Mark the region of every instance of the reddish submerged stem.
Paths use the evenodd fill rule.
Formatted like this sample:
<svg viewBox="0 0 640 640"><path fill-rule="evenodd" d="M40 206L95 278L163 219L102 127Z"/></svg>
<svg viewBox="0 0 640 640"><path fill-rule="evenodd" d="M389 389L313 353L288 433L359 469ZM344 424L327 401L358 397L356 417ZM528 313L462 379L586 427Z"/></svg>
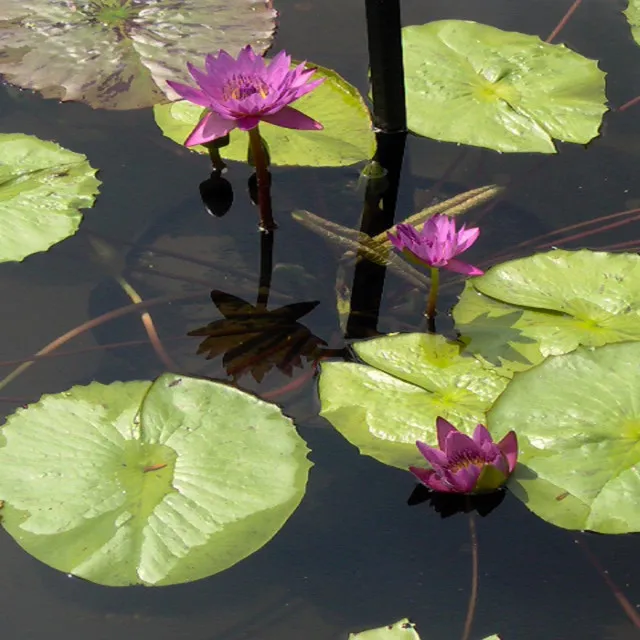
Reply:
<svg viewBox="0 0 640 640"><path fill-rule="evenodd" d="M575 0L564 16L545 41L550 44L559 34L566 25L575 11L579 8L582 3L582 0Z"/></svg>
<svg viewBox="0 0 640 640"><path fill-rule="evenodd" d="M258 196L258 204L261 230L269 232L274 230L277 226L273 219L270 188L270 182L266 154L265 154L258 126L248 131L249 135L252 156L256 173Z"/></svg>

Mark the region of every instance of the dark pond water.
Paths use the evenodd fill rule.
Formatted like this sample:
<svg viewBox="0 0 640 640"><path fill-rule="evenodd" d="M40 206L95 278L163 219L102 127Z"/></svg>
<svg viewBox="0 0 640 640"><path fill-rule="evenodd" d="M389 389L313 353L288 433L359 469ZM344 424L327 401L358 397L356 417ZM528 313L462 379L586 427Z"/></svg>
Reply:
<svg viewBox="0 0 640 640"><path fill-rule="evenodd" d="M248 374L239 380L243 389L272 393L298 424L312 451L313 466L306 498L282 531L262 550L220 575L193 584L159 589L98 587L53 571L21 551L6 534L0 535L0 629L7 640L75 639L198 640L324 640L410 616L425 638L460 638L470 590L471 559L468 521L464 514L444 519L427 505L406 505L414 486L410 475L363 457L319 418L314 382L288 391L289 377L271 371L259 386ZM182 371L228 379L220 358L208 361L194 354L199 341L185 333L220 317L208 298L212 288L255 302L261 242L246 191L248 167L232 164L228 175L236 192L232 214L218 220L203 213L197 184L208 175L208 162L163 138L148 111L111 113L2 90L0 130L33 134L87 155L103 181L101 195L75 237L21 263L0 265L0 289L3 301L1 352L3 363L27 357L70 328L129 302L109 274L89 261L88 234L107 236L118 250L124 272L145 300L168 295L176 300L149 308L167 349ZM483 235L469 259L482 265L505 253L525 254L542 245L626 248L634 252L640 244L638 221L606 231L594 224L594 234L564 241L584 229L563 232L512 251L515 245L584 221L640 206L637 175L640 152L640 106L605 117L604 135L586 148L564 145L558 157L499 154L414 138L408 140L398 204L400 218L433 200L497 181L511 187L498 205L478 210L469 219L483 222ZM634 608L640 607L640 583L637 578L638 537L579 535L548 525L508 494L500 508L478 522L480 569L479 594L473 638L499 632L505 640L629 640L640 635L622 609L611 586L585 552L585 543ZM356 187L361 166L342 169L275 169L273 197L280 228L275 238L272 305L317 300L321 303L303 320L312 332L336 348L344 344L336 310L336 270L340 252L290 219L291 209L304 208L357 229L362 209L362 191ZM148 343L138 317L129 315L85 333L27 371L4 390L2 406L7 415L21 404L78 384L154 377L165 370ZM366 92L367 61L363 0L280 0L281 21L275 47L335 69ZM640 49L632 41L617 0L586 0L557 39L600 63L609 76L607 93L613 107L640 94ZM567 0L403 0L405 25L445 18L464 18L547 37L571 3ZM418 329L424 298L388 273L377 329L381 331ZM460 286L450 279L440 306L453 305ZM296 369L294 381L307 371Z"/></svg>

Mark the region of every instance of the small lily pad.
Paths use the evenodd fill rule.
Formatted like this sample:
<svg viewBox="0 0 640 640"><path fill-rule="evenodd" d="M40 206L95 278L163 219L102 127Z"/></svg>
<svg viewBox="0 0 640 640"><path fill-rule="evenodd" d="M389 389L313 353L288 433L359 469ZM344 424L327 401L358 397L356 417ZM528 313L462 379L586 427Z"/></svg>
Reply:
<svg viewBox="0 0 640 640"><path fill-rule="evenodd" d="M437 416L444 417L461 430L470 434L478 423L484 423L485 413L509 381L473 358L460 355L461 345L449 342L443 336L414 333L376 338L353 345L356 353L366 364L343 362L327 362L322 364L319 388L322 415L350 442L363 454L389 465L405 469L410 465L424 463L415 446L416 439L433 445L437 442L435 425Z"/></svg>
<svg viewBox="0 0 640 640"><path fill-rule="evenodd" d="M76 232L82 219L79 208L87 208L93 205L100 181L95 177L96 169L92 168L84 155L67 150L54 143L23 134L0 134L0 219L2 223L2 232L0 236L0 262L20 261L31 254L45 250Z"/></svg>
<svg viewBox="0 0 640 640"><path fill-rule="evenodd" d="M593 349L581 348L570 354L552 357L528 371L517 374L488 414L488 425L495 437L501 437L511 429L516 429L521 450L517 467L509 482L509 488L536 514L557 526L579 530L586 529L602 533L640 532L640 406L638 402L638 383L640 367L640 343L621 343Z"/></svg>
<svg viewBox="0 0 640 640"><path fill-rule="evenodd" d="M177 95L166 84L167 79L187 81L186 62L223 49L235 56L248 43L260 52L267 49L273 36L276 12L262 0L175 0L27 0L19 3L10 2L8 14L2 1L3 14L0 23L0 72L11 82L25 88L40 90L45 97L82 101L94 107L113 109L130 109L147 107Z"/></svg>
<svg viewBox="0 0 640 640"><path fill-rule="evenodd" d="M597 135L606 106L604 75L595 61L585 58L562 45L545 44L536 36L504 31L490 26L467 21L445 20L403 28L404 61L406 81L408 126L414 132L434 139L486 147L505 152L533 152L552 153L556 151L552 139L584 144Z"/></svg>
<svg viewBox="0 0 640 640"><path fill-rule="evenodd" d="M628 6L624 13L631 28L632 35L636 43L640 45L640 0L629 0Z"/></svg>
<svg viewBox="0 0 640 640"><path fill-rule="evenodd" d="M271 164L287 166L344 166L371 159L375 151L375 140L369 112L359 92L334 71L319 66L312 79L326 78L322 85L293 103L294 107L322 124L324 129L320 131L307 131L283 128L264 122L260 124L260 132L269 147ZM155 106L154 111L156 122L166 137L182 145L204 113L203 107L184 101L179 101L169 104ZM236 129L231 132L229 145L220 148L221 155L227 159L246 163L249 142L247 133ZM205 147L197 146L192 149L201 153L209 153Z"/></svg>
<svg viewBox="0 0 640 640"><path fill-rule="evenodd" d="M420 640L420 636L415 629L415 625L405 618L395 623L386 626L357 633L349 634L349 640Z"/></svg>
<svg viewBox="0 0 640 640"><path fill-rule="evenodd" d="M473 353L513 371L523 370L549 356L567 353L582 345L596 347L611 343L640 339L640 256L633 254L615 254L585 250L575 251L556 250L494 266L484 275L468 283L453 313L458 330L470 339L469 348Z"/></svg>
<svg viewBox="0 0 640 640"><path fill-rule="evenodd" d="M4 500L2 526L29 553L54 568L103 585L167 585L192 581L220 572L253 553L274 536L297 507L304 494L309 466L306 447L291 422L277 407L230 386L201 379L165 374L154 382L96 383L47 397L11 415L0 433L0 500Z"/></svg>

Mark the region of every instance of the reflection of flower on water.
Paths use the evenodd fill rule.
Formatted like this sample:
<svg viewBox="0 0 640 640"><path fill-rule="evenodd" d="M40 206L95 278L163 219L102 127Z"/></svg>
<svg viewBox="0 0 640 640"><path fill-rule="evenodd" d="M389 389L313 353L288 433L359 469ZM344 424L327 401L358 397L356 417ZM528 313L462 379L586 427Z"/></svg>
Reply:
<svg viewBox="0 0 640 640"><path fill-rule="evenodd" d="M309 313L318 305L318 301L295 303L271 310L259 305L255 306L230 294L215 290L211 294L212 301L225 318L189 332L188 336L205 336L196 353L205 355L208 360L223 354L223 365L230 376L235 380L249 372L257 382L261 382L268 371L274 367L288 376L292 375L294 367L303 365L303 357L308 361L315 360L320 353L320 347L326 343L314 335L297 320Z"/></svg>

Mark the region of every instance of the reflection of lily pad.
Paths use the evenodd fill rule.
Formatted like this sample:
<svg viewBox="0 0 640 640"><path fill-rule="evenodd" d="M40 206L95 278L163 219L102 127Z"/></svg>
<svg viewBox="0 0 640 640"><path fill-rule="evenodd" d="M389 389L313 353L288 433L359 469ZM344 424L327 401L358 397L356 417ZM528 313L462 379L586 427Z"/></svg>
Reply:
<svg viewBox="0 0 640 640"><path fill-rule="evenodd" d="M585 58L561 45L546 44L535 36L503 31L493 27L466 21L446 20L403 28L404 60L406 79L408 123L411 130L421 135L441 140L491 148L499 151L555 153L553 138L567 142L586 143L597 135L602 116L605 111L604 73L598 69L597 62Z"/></svg>
<svg viewBox="0 0 640 640"><path fill-rule="evenodd" d="M415 446L415 441L420 440L435 445L436 439L435 425L437 416L442 416L466 433L471 433L477 423L484 422L485 413L506 385L508 381L473 358L460 356L460 345L446 341L442 336L414 333L379 338L355 344L356 354L368 364L330 362L322 364L319 388L323 416L363 454L371 456L383 463L402 468L423 462Z"/></svg>
<svg viewBox="0 0 640 640"><path fill-rule="evenodd" d="M235 56L244 45L252 44L261 52L267 48L273 35L275 11L267 8L263 0L163 0L23 0L18 8L12 4L9 16L4 11L0 25L0 71L9 81L22 87L40 90L47 97L83 101L94 107L128 109L150 106L164 99L165 94L174 100L175 94L166 84L166 79L187 81L186 61L199 59L222 48Z"/></svg>
<svg viewBox="0 0 640 640"><path fill-rule="evenodd" d="M0 218L2 225L0 236L0 261L20 261L30 254L45 250L76 232L83 216L78 209L92 206L100 181L95 178L96 170L90 166L85 156L65 149L56 144L22 134L0 134Z"/></svg>
<svg viewBox="0 0 640 640"><path fill-rule="evenodd" d="M468 284L453 312L457 327L462 334L471 336L470 351L494 363L498 358L507 369L522 370L530 366L522 362L522 357L535 364L548 355L558 355L570 352L580 345L597 347L605 344L640 339L640 256L633 254L613 254L586 250L576 251L556 250L500 264Z"/></svg>
<svg viewBox="0 0 640 640"><path fill-rule="evenodd" d="M640 44L640 0L629 0L628 6L625 12L624 12L631 28L633 37L638 44Z"/></svg>
<svg viewBox="0 0 640 640"><path fill-rule="evenodd" d="M304 493L309 465L306 447L289 420L274 406L229 386L201 379L165 374L152 384L145 382L114 383L107 386L96 383L53 396L44 396L39 402L13 414L3 429L0 452L0 499L4 500L2 525L25 550L52 567L104 585L164 585L192 581L222 571L259 549L278 531L298 505Z"/></svg>
<svg viewBox="0 0 640 640"><path fill-rule="evenodd" d="M375 137L372 130L369 112L359 92L332 70L319 67L313 79L325 77L325 82L316 89L293 103L295 108L322 123L324 129L320 131L307 131L288 129L265 123L260 123L260 133L268 144L271 164L278 165L319 166L344 166L370 159L375 150ZM203 108L183 100L167 105L157 105L154 109L156 121L165 136L182 145L203 114ZM230 132L230 145L220 148L221 155L227 159L243 162L247 160L248 134L237 129ZM204 147L198 146L192 148L202 153L208 153Z"/></svg>
<svg viewBox="0 0 640 640"><path fill-rule="evenodd" d="M571 529L587 529L603 533L623 533L640 530L640 405L638 401L638 383L640 367L640 343L623 343L592 349L581 348L568 355L552 357L528 371L517 374L488 414L488 425L497 438L511 429L516 429L521 447L519 462L508 486L533 511L541 517L559 526Z"/></svg>

